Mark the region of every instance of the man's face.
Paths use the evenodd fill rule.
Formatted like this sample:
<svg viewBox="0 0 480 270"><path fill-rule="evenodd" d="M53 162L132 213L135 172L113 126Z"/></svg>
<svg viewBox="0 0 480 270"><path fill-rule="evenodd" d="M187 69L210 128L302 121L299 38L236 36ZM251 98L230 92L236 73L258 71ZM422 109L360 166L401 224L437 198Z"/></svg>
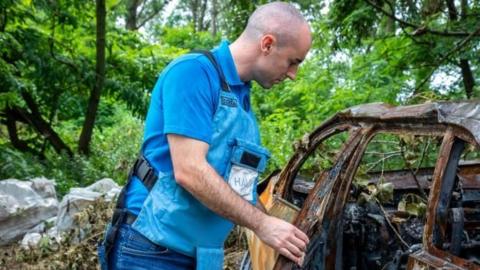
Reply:
<svg viewBox="0 0 480 270"><path fill-rule="evenodd" d="M270 51L263 54L258 61L257 68L254 73L254 80L258 82L263 88L271 88L273 85L281 82L287 78L294 80L296 76L297 70L300 64L304 59L310 48L311 40L309 29L306 26L299 35L298 40L291 41L283 46L279 46L276 42L265 46L271 46Z"/></svg>

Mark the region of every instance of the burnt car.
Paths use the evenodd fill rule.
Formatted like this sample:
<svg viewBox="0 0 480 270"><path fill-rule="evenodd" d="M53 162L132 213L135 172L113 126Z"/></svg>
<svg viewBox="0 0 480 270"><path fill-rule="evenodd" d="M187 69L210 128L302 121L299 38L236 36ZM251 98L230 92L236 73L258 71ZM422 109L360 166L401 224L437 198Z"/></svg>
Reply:
<svg viewBox="0 0 480 270"><path fill-rule="evenodd" d="M284 257L277 254L250 231L246 231L249 251L243 259L241 269L269 270L274 269L480 269L480 102L437 102L408 106L392 106L380 103L361 105L340 112L294 144L295 152L287 164L282 170L271 175L258 186L259 198L269 213L295 224L310 237L303 266L299 267Z"/></svg>

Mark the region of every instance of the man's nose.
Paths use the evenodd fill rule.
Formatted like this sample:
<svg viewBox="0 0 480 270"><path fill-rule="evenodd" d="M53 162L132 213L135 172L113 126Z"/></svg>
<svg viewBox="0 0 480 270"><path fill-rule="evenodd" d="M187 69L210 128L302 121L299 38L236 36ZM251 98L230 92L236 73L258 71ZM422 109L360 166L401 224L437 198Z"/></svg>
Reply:
<svg viewBox="0 0 480 270"><path fill-rule="evenodd" d="M287 71L286 75L289 79L294 80L295 80L297 71L297 68L299 67L295 66L291 66L293 67L289 67L289 69Z"/></svg>

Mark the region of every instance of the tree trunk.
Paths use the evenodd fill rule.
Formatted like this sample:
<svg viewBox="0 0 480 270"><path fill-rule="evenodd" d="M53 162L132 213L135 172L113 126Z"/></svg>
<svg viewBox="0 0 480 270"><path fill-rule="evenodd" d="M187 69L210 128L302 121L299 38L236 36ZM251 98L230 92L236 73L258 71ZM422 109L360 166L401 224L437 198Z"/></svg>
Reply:
<svg viewBox="0 0 480 270"><path fill-rule="evenodd" d="M211 3L212 4L211 11L211 31L212 37L215 37L217 33L217 17L218 13L217 0L212 0Z"/></svg>
<svg viewBox="0 0 480 270"><path fill-rule="evenodd" d="M204 18L205 20L205 15L207 8L207 0L200 0L202 1L200 7L200 15L198 18L198 24L197 22L198 27L198 31L205 31L206 29L205 23Z"/></svg>
<svg viewBox="0 0 480 270"><path fill-rule="evenodd" d="M468 8L468 0L461 0L461 14L460 14L462 19L465 19L467 16L468 10L467 12Z"/></svg>
<svg viewBox="0 0 480 270"><path fill-rule="evenodd" d="M198 16L198 12L199 0L190 0L190 9L192 14L192 18L193 28L194 33L197 32L198 24L197 26Z"/></svg>
<svg viewBox="0 0 480 270"><path fill-rule="evenodd" d="M85 154L89 154L89 146L95 121L97 111L100 99L101 91L102 91L105 77L105 49L106 13L105 0L97 0L96 3L96 59L96 82L91 92L87 111L79 142L79 152Z"/></svg>
<svg viewBox="0 0 480 270"><path fill-rule="evenodd" d="M454 0L446 0L447 7L448 9L449 19L452 21L456 21L458 18L458 13L454 3Z"/></svg>
<svg viewBox="0 0 480 270"><path fill-rule="evenodd" d="M138 5L139 7L141 1L139 0L128 0L127 5L126 27L127 30L137 30L137 13Z"/></svg>
<svg viewBox="0 0 480 270"><path fill-rule="evenodd" d="M468 59L461 59L460 61L460 65L462 74L465 91L467 98L469 99L472 97L473 93L473 88L475 84L475 83Z"/></svg>
<svg viewBox="0 0 480 270"><path fill-rule="evenodd" d="M465 91L465 93L468 99L472 98L473 94L473 89L475 84L475 80L472 73L468 59L460 59L460 63L459 63L461 70L464 85ZM461 8L460 21L464 22L466 21L468 5L467 0L462 0L461 3Z"/></svg>

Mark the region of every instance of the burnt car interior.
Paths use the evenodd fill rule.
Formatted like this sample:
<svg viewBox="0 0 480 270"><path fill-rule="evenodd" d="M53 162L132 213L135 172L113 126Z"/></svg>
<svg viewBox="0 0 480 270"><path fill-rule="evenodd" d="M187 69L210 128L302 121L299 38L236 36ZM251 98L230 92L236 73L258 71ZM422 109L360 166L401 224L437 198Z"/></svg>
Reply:
<svg viewBox="0 0 480 270"><path fill-rule="evenodd" d="M435 165L438 159L443 137L430 135L385 133L380 131L369 141L357 167L340 220L337 226L341 232L337 238L335 269L406 269L409 255L421 249L429 196ZM456 139L451 152L443 178L439 203L437 207L433 238L435 246L454 255L480 264L480 219L480 152L460 139ZM285 198L300 209L304 204L308 194L322 174L330 171L336 156L342 151L342 146L347 140L348 132L340 132L326 139L313 151L303 163L297 173L290 194ZM315 269L325 262L314 256L305 264L303 269Z"/></svg>
<svg viewBox="0 0 480 270"><path fill-rule="evenodd" d="M310 238L303 265L299 267L264 244L251 231L247 234L251 263L244 264L255 269L329 269L380 269L480 269L480 117L480 104L476 102L440 102L397 107L386 104L366 104L353 107L338 113L294 144L295 153L280 172L271 175L259 191L260 199L270 214L292 223L306 233Z"/></svg>

